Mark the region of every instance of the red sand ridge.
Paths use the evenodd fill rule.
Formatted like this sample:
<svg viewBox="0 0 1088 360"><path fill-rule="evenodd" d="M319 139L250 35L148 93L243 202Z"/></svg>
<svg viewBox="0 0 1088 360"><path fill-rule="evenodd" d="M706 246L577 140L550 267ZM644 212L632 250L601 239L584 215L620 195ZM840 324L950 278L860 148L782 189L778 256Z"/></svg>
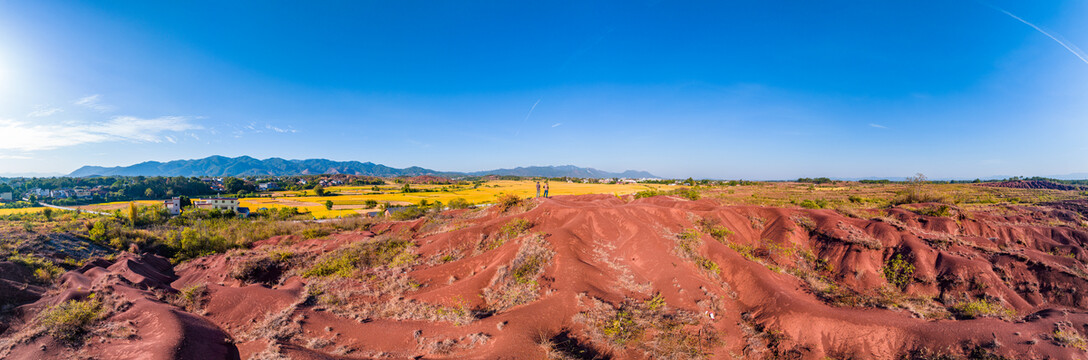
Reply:
<svg viewBox="0 0 1088 360"><path fill-rule="evenodd" d="M1051 181L1037 180L1015 180L1013 181L1009 181L978 184L982 186L1001 187L1009 188L1030 189L1070 190L1081 190L1085 188L1084 186L1069 185L1057 183Z"/></svg>
<svg viewBox="0 0 1088 360"><path fill-rule="evenodd" d="M100 261L65 275L59 291L21 309L26 324L45 306L97 292L119 306L103 322L130 324L132 336L119 338L94 333L80 349L59 345L47 335L17 337L19 324L3 336L21 339L0 350L8 358L58 357L74 354L115 358L372 358L573 359L712 358L922 358L1002 355L1011 358L1085 358L1088 317L1085 214L1075 206L1003 207L990 212L973 212L931 204L845 215L833 211L719 205L710 200L689 201L663 196L639 199L591 195L536 200L502 211L498 207L445 213L434 218L378 224L368 230L303 241L291 238L270 239L254 249L195 259L172 269L160 257L127 255L112 263ZM166 302L181 290L200 289L196 303ZM314 270L337 259L356 265L342 272Z"/></svg>

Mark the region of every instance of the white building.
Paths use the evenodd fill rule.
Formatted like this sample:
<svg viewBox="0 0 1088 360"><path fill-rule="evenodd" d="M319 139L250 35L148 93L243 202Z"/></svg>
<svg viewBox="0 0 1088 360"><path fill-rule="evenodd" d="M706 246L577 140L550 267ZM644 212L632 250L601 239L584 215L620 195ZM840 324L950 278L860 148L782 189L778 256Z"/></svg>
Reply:
<svg viewBox="0 0 1088 360"><path fill-rule="evenodd" d="M209 198L196 201L195 204L198 208L207 209L211 209L228 210L236 212L238 211L239 203L238 199L234 198L226 198L219 197L215 198Z"/></svg>
<svg viewBox="0 0 1088 360"><path fill-rule="evenodd" d="M179 215L181 212L181 202L180 197L173 197L172 199L164 201L164 205L171 216L172 215Z"/></svg>
<svg viewBox="0 0 1088 360"><path fill-rule="evenodd" d="M13 193L11 192L2 192L4 193L0 193L0 201L12 201L13 199Z"/></svg>

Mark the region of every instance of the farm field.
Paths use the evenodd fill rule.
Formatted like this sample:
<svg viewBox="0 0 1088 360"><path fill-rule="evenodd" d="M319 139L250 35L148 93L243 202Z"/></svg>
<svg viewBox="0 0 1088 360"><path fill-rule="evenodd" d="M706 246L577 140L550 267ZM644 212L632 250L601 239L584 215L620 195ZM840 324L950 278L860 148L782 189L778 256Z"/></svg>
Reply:
<svg viewBox="0 0 1088 360"><path fill-rule="evenodd" d="M817 184L790 182L763 182L750 185L715 187L703 192L703 197L717 199L724 205L751 205L781 207L787 207L799 205L805 201L818 202L824 208L849 209L867 209L887 207L898 197L908 190L908 185L902 183L880 184L868 184L853 182L839 182L831 184ZM983 186L976 184L927 184L919 190L944 202L963 207L978 207L993 204L1022 204L1082 199L1086 196L1079 191L1067 190L1025 189L989 186Z"/></svg>
<svg viewBox="0 0 1088 360"><path fill-rule="evenodd" d="M409 185L413 189L426 191L410 192L406 193L402 191L403 185L397 184L374 186L341 186L325 188L325 191L336 195L326 196L313 196L313 191L293 191L268 193L273 197L263 198L245 198L240 200L241 206L249 207L253 211L262 208L297 207L301 210L310 212L315 218L332 218L364 213L375 210L364 207L367 200L396 205L418 204L422 200L432 203L437 202L448 203L451 199L460 198L475 204L491 203L501 194L508 193L527 198L535 195L535 185L534 181L518 180L498 180L485 182L478 187L459 185ZM645 190L669 188L669 185L645 184L615 184L550 182L549 196L566 195L605 194L621 195L630 194ZM327 200L334 203L332 210L327 210L324 204Z"/></svg>
<svg viewBox="0 0 1088 360"><path fill-rule="evenodd" d="M70 206L63 206L83 210L105 212L117 210L123 210L129 206L130 201L124 201L120 202L114 202L94 204ZM45 207L38 206L38 207L11 209L0 209L0 216L5 215L41 212ZM135 202L139 206L146 206L161 205L164 200L136 200Z"/></svg>

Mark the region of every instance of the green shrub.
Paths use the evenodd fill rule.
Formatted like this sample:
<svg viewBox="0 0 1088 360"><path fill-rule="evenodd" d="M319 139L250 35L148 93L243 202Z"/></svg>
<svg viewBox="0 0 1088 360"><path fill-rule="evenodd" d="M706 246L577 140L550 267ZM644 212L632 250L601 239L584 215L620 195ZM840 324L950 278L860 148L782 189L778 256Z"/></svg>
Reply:
<svg viewBox="0 0 1088 360"><path fill-rule="evenodd" d="M351 277L357 269L385 266L394 267L406 265L412 262L416 257L411 248L412 243L407 240L390 239L358 243L348 248L335 251L321 257L308 269L301 274L305 277L324 277L328 276Z"/></svg>
<svg viewBox="0 0 1088 360"><path fill-rule="evenodd" d="M952 311L957 317L962 318L970 319L982 317L1011 317L1015 316L1015 312L1006 308L997 302L991 302L981 298L976 300L959 302L952 307Z"/></svg>
<svg viewBox="0 0 1088 360"><path fill-rule="evenodd" d="M526 256L523 261L512 265L511 273L515 281L522 284L535 284L538 275L550 259L550 253L539 253Z"/></svg>
<svg viewBox="0 0 1088 360"><path fill-rule="evenodd" d="M641 336L643 329L634 321L634 317L632 312L626 309L622 309L616 312L614 316L603 324L601 331L607 338L616 344L623 346L629 342L637 340Z"/></svg>
<svg viewBox="0 0 1088 360"><path fill-rule="evenodd" d="M325 228L319 227L313 227L302 230L302 236L306 239L310 239L321 238L327 236L331 234L331 230Z"/></svg>
<svg viewBox="0 0 1088 360"><path fill-rule="evenodd" d="M655 294L650 300L645 301L644 304L647 310L651 311L655 311L659 310L663 308L667 305L663 296L659 293Z"/></svg>
<svg viewBox="0 0 1088 360"><path fill-rule="evenodd" d="M700 234L696 229L686 229L677 235L677 251L681 257L691 260L700 268L716 276L720 273L720 268L716 263L700 254L698 247L701 243Z"/></svg>
<svg viewBox="0 0 1088 360"><path fill-rule="evenodd" d="M828 207L828 201L824 199L817 199L813 200L808 199L801 201L798 205L804 208L809 209L822 209Z"/></svg>
<svg viewBox="0 0 1088 360"><path fill-rule="evenodd" d="M699 200L701 196L698 191L692 188L681 188L673 191L672 190L672 194L677 195L683 198L694 201L695 200Z"/></svg>
<svg viewBox="0 0 1088 360"><path fill-rule="evenodd" d="M901 254L896 254L893 258L889 259L885 264L883 271L885 279L891 284L904 291L908 285L913 281L913 274L915 269L914 265L904 260Z"/></svg>
<svg viewBox="0 0 1088 360"><path fill-rule="evenodd" d="M37 256L23 255L16 253L8 257L6 260L26 267L33 272L35 281L41 284L46 284L50 283L63 273L63 269L54 264L53 262Z"/></svg>
<svg viewBox="0 0 1088 360"><path fill-rule="evenodd" d="M646 190L640 191L634 194L634 196L636 199L652 197L662 195L666 193L651 189L650 190Z"/></svg>
<svg viewBox="0 0 1088 360"><path fill-rule="evenodd" d="M213 254L226 252L227 250L238 247L238 244L229 241L223 236L203 231L199 231L191 227L183 230L176 237L168 238L168 244L177 250L175 259L179 261L192 259Z"/></svg>
<svg viewBox="0 0 1088 360"><path fill-rule="evenodd" d="M510 239L515 238L527 232L532 225L528 220L519 218L517 218L510 221L503 225L500 229L500 234L504 237Z"/></svg>
<svg viewBox="0 0 1088 360"><path fill-rule="evenodd" d="M727 237L734 234L734 233L727 228L719 224L718 224L716 220L704 219L699 222L703 231L715 239L720 242L725 243Z"/></svg>
<svg viewBox="0 0 1088 360"><path fill-rule="evenodd" d="M426 215L426 210L420 207L416 206L412 206L405 209L398 211L394 212L389 216L394 220L400 221L413 220L419 218Z"/></svg>
<svg viewBox="0 0 1088 360"><path fill-rule="evenodd" d="M92 294L88 299L80 301L70 300L47 309L39 314L39 323L43 331L56 339L68 342L78 342L87 332L89 326L102 317L104 312L101 301Z"/></svg>
<svg viewBox="0 0 1088 360"><path fill-rule="evenodd" d="M915 210L913 211L920 215L928 216L943 217L952 217L952 208L947 205L941 205L939 206L930 206Z"/></svg>
<svg viewBox="0 0 1088 360"><path fill-rule="evenodd" d="M1059 343L1068 346L1084 351L1088 350L1088 341L1078 332L1074 329L1070 328L1056 329L1053 334L1053 338Z"/></svg>
<svg viewBox="0 0 1088 360"><path fill-rule="evenodd" d="M463 209L471 207L473 204L469 202L463 198L458 197L450 200L447 206L451 209Z"/></svg>

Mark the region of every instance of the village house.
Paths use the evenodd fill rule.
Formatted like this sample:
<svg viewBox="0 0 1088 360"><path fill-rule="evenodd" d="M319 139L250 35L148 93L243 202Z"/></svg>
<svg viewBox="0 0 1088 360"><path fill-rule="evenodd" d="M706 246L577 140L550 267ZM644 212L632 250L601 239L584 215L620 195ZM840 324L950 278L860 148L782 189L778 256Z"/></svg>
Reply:
<svg viewBox="0 0 1088 360"><path fill-rule="evenodd" d="M5 201L9 202L13 200L13 193L11 192L2 192L4 193L0 193L0 201Z"/></svg>
<svg viewBox="0 0 1088 360"><path fill-rule="evenodd" d="M238 212L239 206L239 201L235 198L229 198L218 197L214 198L208 198L194 201L195 206L202 209L211 209L228 210Z"/></svg>
<svg viewBox="0 0 1088 360"><path fill-rule="evenodd" d="M77 188L72 190L74 197L79 198L89 198L93 195L92 194L90 190L85 188Z"/></svg>
<svg viewBox="0 0 1088 360"><path fill-rule="evenodd" d="M164 205L166 209L170 215L180 215L182 207L180 197L173 197L172 199L164 201Z"/></svg>

